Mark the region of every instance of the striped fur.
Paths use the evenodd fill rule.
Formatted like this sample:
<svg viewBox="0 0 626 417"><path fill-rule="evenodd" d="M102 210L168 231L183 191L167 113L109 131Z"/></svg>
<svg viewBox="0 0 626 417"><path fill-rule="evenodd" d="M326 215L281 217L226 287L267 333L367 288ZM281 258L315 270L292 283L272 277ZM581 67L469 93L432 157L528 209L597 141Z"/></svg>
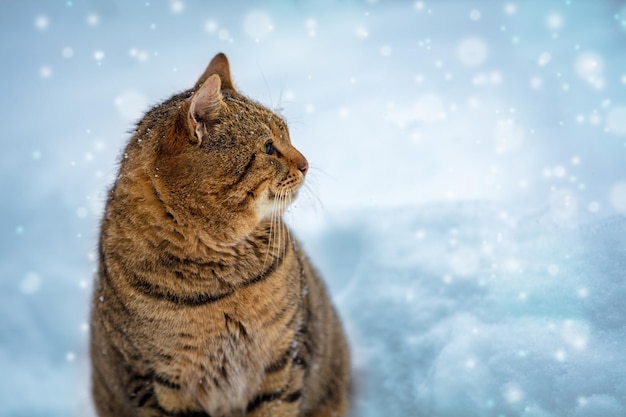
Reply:
<svg viewBox="0 0 626 417"><path fill-rule="evenodd" d="M323 284L281 219L282 211L295 197L308 169L306 159L291 145L286 124L276 114L238 93L232 85L227 58L220 53L213 59L193 89L180 93L149 111L139 123L122 156L118 178L110 191L101 227L99 246L99 269L94 289L91 323L92 380L94 401L99 417L222 417L239 416L310 417L341 416L346 413L349 378L348 347L338 318Z"/></svg>

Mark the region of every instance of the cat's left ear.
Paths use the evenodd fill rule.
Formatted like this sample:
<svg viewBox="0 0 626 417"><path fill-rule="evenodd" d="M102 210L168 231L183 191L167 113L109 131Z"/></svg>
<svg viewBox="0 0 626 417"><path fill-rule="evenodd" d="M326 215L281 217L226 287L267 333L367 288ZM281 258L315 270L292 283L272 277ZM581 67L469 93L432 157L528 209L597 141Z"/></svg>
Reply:
<svg viewBox="0 0 626 417"><path fill-rule="evenodd" d="M221 79L217 74L213 74L203 83L190 99L188 120L189 126L198 144L202 142L202 138L208 133L207 127L207 123L218 118L222 107L224 104L221 92Z"/></svg>

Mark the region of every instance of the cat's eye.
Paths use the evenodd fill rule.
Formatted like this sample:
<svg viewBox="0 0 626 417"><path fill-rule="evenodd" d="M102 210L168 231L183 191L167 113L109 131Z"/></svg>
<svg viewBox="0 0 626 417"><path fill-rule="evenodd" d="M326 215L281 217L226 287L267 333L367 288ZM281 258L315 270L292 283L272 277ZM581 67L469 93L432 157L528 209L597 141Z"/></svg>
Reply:
<svg viewBox="0 0 626 417"><path fill-rule="evenodd" d="M278 152L274 145L272 141L268 141L265 145L265 150L266 154L271 155L276 155Z"/></svg>

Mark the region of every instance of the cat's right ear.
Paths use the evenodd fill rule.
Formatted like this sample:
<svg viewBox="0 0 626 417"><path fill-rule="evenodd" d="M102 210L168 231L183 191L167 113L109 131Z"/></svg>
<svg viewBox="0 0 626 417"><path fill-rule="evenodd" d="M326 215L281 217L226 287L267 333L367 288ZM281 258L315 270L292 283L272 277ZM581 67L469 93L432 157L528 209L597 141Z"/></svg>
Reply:
<svg viewBox="0 0 626 417"><path fill-rule="evenodd" d="M218 53L210 62L203 73L195 84L194 89L198 89L212 74L217 74L220 78L222 89L235 90L231 77L230 70L230 65L228 59L224 53Z"/></svg>
<svg viewBox="0 0 626 417"><path fill-rule="evenodd" d="M197 91L193 95L190 99L190 103L188 119L189 126L192 133L198 144L202 143L202 138L208 133L207 128L207 123L218 118L221 107L224 105L221 92L221 81L219 75L213 74L207 78Z"/></svg>

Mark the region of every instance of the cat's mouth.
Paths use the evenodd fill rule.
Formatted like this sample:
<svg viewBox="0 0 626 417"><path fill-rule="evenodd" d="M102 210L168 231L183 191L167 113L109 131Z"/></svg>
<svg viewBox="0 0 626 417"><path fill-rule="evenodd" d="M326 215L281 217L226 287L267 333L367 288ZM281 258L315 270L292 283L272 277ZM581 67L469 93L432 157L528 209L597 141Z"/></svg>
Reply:
<svg viewBox="0 0 626 417"><path fill-rule="evenodd" d="M278 203L291 204L296 198L299 190L303 184L304 175L299 177L292 174L277 182L271 182L268 187L268 199L272 201L277 201Z"/></svg>

